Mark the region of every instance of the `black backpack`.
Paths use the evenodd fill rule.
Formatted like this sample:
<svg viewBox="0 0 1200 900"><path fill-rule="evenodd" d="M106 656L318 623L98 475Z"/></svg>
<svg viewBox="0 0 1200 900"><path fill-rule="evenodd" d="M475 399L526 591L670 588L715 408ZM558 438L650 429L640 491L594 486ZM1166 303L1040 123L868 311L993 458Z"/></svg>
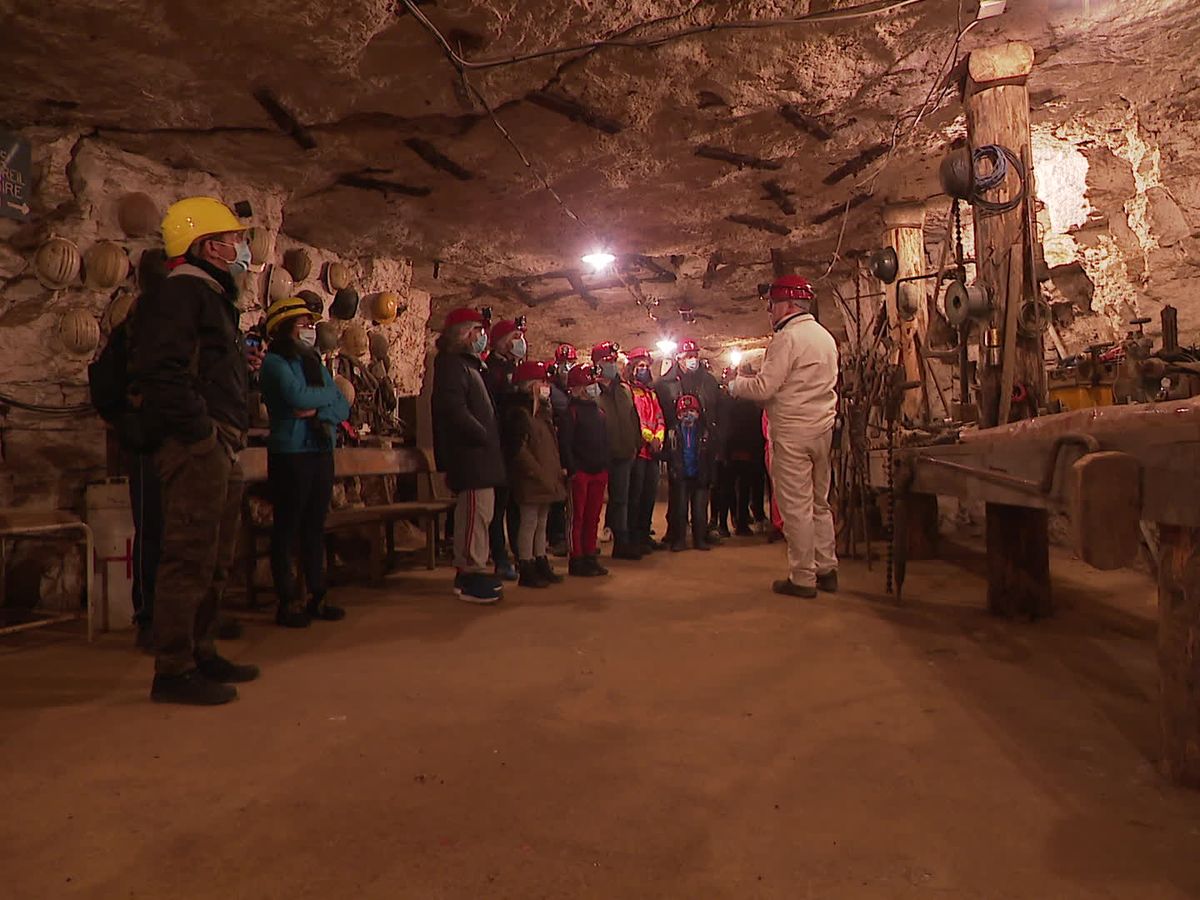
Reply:
<svg viewBox="0 0 1200 900"><path fill-rule="evenodd" d="M88 380L91 403L101 417L113 428L122 447L134 453L149 453L157 449L158 442L151 438L142 419L140 408L140 400L129 366L132 353L135 304L127 316L111 330L107 343L88 369Z"/></svg>

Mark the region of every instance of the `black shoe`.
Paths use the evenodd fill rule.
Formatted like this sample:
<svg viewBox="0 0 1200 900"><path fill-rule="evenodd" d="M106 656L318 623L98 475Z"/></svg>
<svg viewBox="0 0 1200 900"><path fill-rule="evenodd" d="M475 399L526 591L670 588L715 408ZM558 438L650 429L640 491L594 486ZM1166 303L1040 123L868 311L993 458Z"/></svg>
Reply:
<svg viewBox="0 0 1200 900"><path fill-rule="evenodd" d="M339 621L345 618L346 614L345 609L322 600L310 600L306 607L307 616L312 620L333 621Z"/></svg>
<svg viewBox="0 0 1200 900"><path fill-rule="evenodd" d="M707 532L705 536L705 542L713 546L719 546L722 542L720 534L714 529Z"/></svg>
<svg viewBox="0 0 1200 900"><path fill-rule="evenodd" d="M550 582L544 579L539 571L536 563L532 560L523 560L518 563L519 569L519 573L518 586L522 587L537 588L541 589L549 587Z"/></svg>
<svg viewBox="0 0 1200 900"><path fill-rule="evenodd" d="M768 537L768 543L772 544L782 540L784 540L784 534L777 529L772 529Z"/></svg>
<svg viewBox="0 0 1200 900"><path fill-rule="evenodd" d="M236 699L238 695L236 688L206 678L197 667L178 675L155 674L149 698L155 702L205 706L224 704Z"/></svg>
<svg viewBox="0 0 1200 900"><path fill-rule="evenodd" d="M550 555L559 558L564 558L568 556L568 549L566 541L559 541L551 545L549 549Z"/></svg>
<svg viewBox="0 0 1200 900"><path fill-rule="evenodd" d="M817 597L817 589L814 587L806 587L794 584L789 578L773 582L772 589L775 593L807 599L811 599Z"/></svg>
<svg viewBox="0 0 1200 900"><path fill-rule="evenodd" d="M742 537L750 537L754 535L754 533L748 526L738 526L734 532L735 536Z"/></svg>
<svg viewBox="0 0 1200 900"><path fill-rule="evenodd" d="M588 566L592 575L597 576L605 576L609 574L609 570L600 564L598 556L585 557Z"/></svg>
<svg viewBox="0 0 1200 900"><path fill-rule="evenodd" d="M135 640L135 647L145 653L152 654L155 652L153 632L153 626L149 624L138 624Z"/></svg>
<svg viewBox="0 0 1200 900"><path fill-rule="evenodd" d="M718 533L721 538L727 538L731 537L731 533L727 525L721 525L718 530Z"/></svg>
<svg viewBox="0 0 1200 900"><path fill-rule="evenodd" d="M651 538L647 543L647 547L652 551L664 551L668 549L668 545L664 542L658 541Z"/></svg>
<svg viewBox="0 0 1200 900"><path fill-rule="evenodd" d="M693 549L700 551L710 551L713 549L713 545L709 543L705 542L694 542Z"/></svg>
<svg viewBox="0 0 1200 900"><path fill-rule="evenodd" d="M237 664L217 655L212 657L197 657L196 662L196 668L208 680L224 684L251 682L259 677L260 671L258 666L250 664Z"/></svg>
<svg viewBox="0 0 1200 900"><path fill-rule="evenodd" d="M219 640L235 640L241 638L244 630L241 622L234 618L230 617L221 617L218 622L216 635Z"/></svg>
<svg viewBox="0 0 1200 900"><path fill-rule="evenodd" d="M277 610L275 620L277 625L289 628L305 628L309 626L310 620L309 614L302 610L288 609L281 607Z"/></svg>
<svg viewBox="0 0 1200 900"><path fill-rule="evenodd" d="M563 583L563 577L555 572L547 556L543 556L538 558L534 561L538 571L542 578L550 585Z"/></svg>
<svg viewBox="0 0 1200 900"><path fill-rule="evenodd" d="M634 545L629 543L614 543L612 554L613 559L637 561L642 559L642 555Z"/></svg>
<svg viewBox="0 0 1200 900"><path fill-rule="evenodd" d="M568 571L569 575L579 577L590 577L596 575L588 564L589 558L585 557L572 557L569 562L568 567Z"/></svg>
<svg viewBox="0 0 1200 900"><path fill-rule="evenodd" d="M674 553L682 552L688 549L686 543L681 541L674 541L670 547L670 551Z"/></svg>
<svg viewBox="0 0 1200 900"><path fill-rule="evenodd" d="M838 579L837 570L832 571L824 574L818 574L816 580L816 585L818 590L835 594L838 590Z"/></svg>

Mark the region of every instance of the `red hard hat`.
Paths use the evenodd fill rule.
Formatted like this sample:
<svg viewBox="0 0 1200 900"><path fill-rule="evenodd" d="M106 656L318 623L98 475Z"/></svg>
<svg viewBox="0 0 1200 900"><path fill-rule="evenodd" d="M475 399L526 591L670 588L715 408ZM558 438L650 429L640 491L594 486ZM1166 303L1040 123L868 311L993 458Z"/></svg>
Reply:
<svg viewBox="0 0 1200 900"><path fill-rule="evenodd" d="M569 388L573 388L593 384L596 380L595 373L591 366L576 366L569 371L567 382Z"/></svg>
<svg viewBox="0 0 1200 900"><path fill-rule="evenodd" d="M811 283L807 278L799 275L786 275L778 277L772 284L769 293L770 300L789 300L795 302L810 302L815 299L815 293Z"/></svg>
<svg viewBox="0 0 1200 900"><path fill-rule="evenodd" d="M651 353L646 347L636 347L627 352L627 357L630 362L634 362L643 359L650 362L652 358Z"/></svg>
<svg viewBox="0 0 1200 900"><path fill-rule="evenodd" d="M549 377L549 367L546 362L536 361L523 361L516 367L513 376L513 383L529 381L546 381Z"/></svg>
<svg viewBox="0 0 1200 900"><path fill-rule="evenodd" d="M681 417L686 412L693 411L699 414L702 412L702 407L698 398L691 394L683 394L676 400L676 413L677 417Z"/></svg>
<svg viewBox="0 0 1200 900"><path fill-rule="evenodd" d="M444 322L443 331L447 331L456 326L468 322L480 324L484 324L484 317L479 311L471 308L458 308L451 311L447 314Z"/></svg>
<svg viewBox="0 0 1200 900"><path fill-rule="evenodd" d="M503 320L492 325L490 329L490 339L492 343L498 343L501 339L514 332L522 330L515 320Z"/></svg>
<svg viewBox="0 0 1200 900"><path fill-rule="evenodd" d="M570 361L577 361L577 353L576 349L573 345L564 343L558 346L555 352L555 359L557 362Z"/></svg>
<svg viewBox="0 0 1200 900"><path fill-rule="evenodd" d="M701 351L697 341L690 339L684 339L679 344L676 355L681 356L693 353L697 354Z"/></svg>
<svg viewBox="0 0 1200 900"><path fill-rule="evenodd" d="M603 361L613 360L617 358L619 350L619 346L616 342L610 341L604 341L592 347L591 356L592 361L597 363Z"/></svg>

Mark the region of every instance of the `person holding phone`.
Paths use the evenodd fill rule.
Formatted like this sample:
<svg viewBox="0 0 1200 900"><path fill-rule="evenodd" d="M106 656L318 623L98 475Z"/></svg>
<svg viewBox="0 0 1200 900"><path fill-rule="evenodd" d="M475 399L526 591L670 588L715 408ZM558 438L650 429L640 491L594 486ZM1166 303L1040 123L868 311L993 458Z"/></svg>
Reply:
<svg viewBox="0 0 1200 900"><path fill-rule="evenodd" d="M278 599L276 622L283 627L307 627L313 619L332 621L343 619L345 610L326 601L323 535L333 489L336 428L350 413L349 405L316 352L315 316L301 298L291 297L274 302L267 312L266 329L271 341L261 369L262 392L271 419L268 446L268 483L274 508L270 555L273 581ZM307 603L302 605L293 572L292 556L298 548L308 595Z"/></svg>

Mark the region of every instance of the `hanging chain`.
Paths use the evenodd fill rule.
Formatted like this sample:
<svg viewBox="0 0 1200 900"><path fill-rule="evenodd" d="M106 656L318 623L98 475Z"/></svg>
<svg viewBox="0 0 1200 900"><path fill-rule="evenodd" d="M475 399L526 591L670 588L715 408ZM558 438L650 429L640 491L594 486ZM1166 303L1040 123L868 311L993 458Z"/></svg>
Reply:
<svg viewBox="0 0 1200 900"><path fill-rule="evenodd" d="M965 282L966 275L965 264L965 255L963 246L961 212L960 207L962 201L956 198L954 201L953 210L956 246L956 260L959 279Z"/></svg>

